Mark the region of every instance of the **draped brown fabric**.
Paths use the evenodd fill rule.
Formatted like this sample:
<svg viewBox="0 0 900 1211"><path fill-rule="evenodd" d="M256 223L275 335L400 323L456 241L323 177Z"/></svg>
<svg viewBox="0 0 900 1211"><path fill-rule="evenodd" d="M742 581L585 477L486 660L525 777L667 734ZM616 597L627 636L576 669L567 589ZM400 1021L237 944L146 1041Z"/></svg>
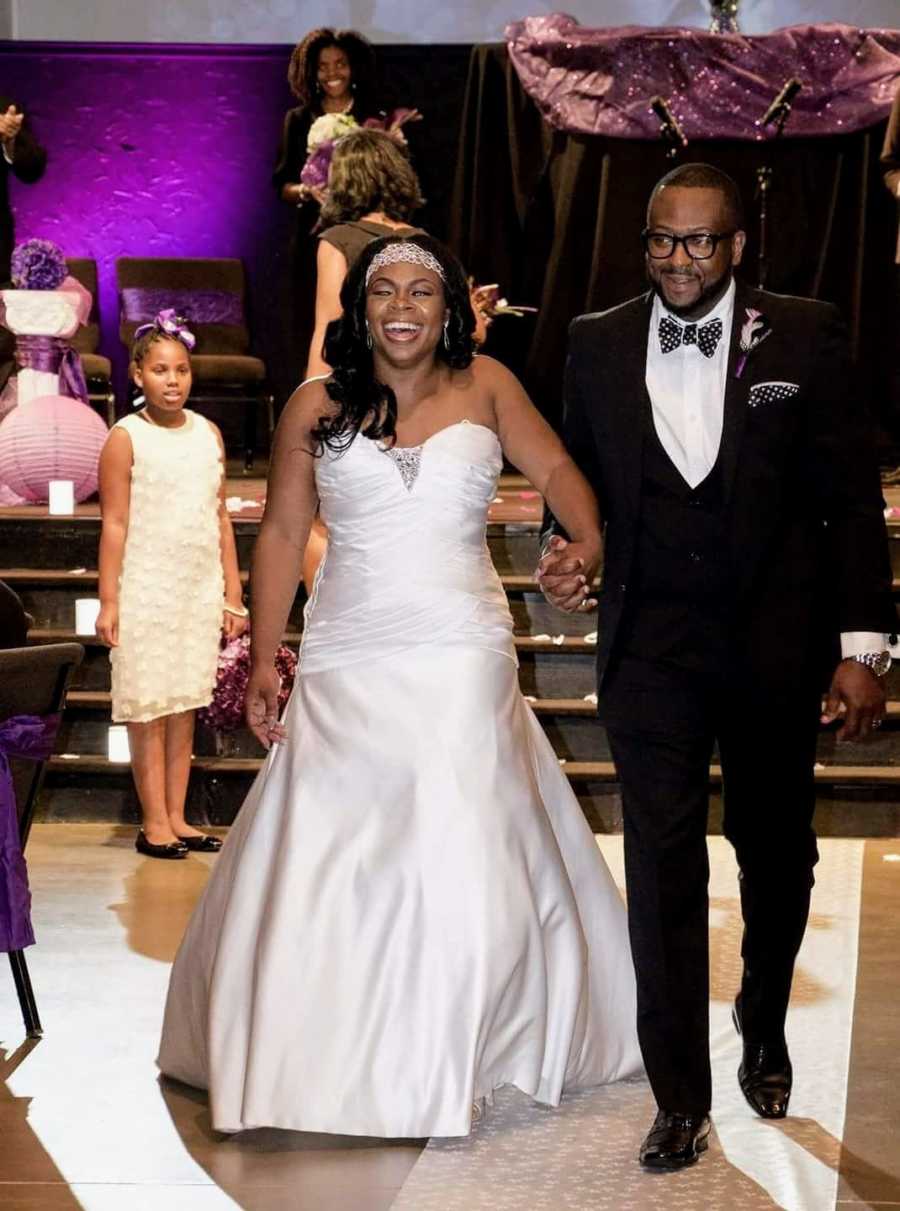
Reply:
<svg viewBox="0 0 900 1211"><path fill-rule="evenodd" d="M473 48L464 107L450 233L451 244L478 281L499 282L507 299L540 307L536 320L500 320L490 336L498 355L520 373L538 405L552 419L557 419L568 323L575 314L608 308L640 292L646 286L639 240L650 188L672 165L662 144L553 132L524 91L503 45ZM892 201L880 181L879 157L884 126L848 136L795 139L776 145L719 140L694 141L680 159L705 160L729 172L740 185L747 212L748 245L740 275L756 285L758 268L758 206L755 200L757 167L770 164L774 174L769 206L769 290L836 301L847 319L866 379L881 380L878 371L891 340L883 318L889 289L895 218Z"/></svg>

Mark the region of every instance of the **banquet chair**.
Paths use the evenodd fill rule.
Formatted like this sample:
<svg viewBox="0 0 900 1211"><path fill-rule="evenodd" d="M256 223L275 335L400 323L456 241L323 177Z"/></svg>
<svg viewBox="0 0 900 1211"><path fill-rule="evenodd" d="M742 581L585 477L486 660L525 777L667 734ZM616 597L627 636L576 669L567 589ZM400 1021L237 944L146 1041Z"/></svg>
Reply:
<svg viewBox="0 0 900 1211"><path fill-rule="evenodd" d="M112 372L110 360L98 353L100 337L98 298L98 278L96 261L90 258L66 258L69 273L92 294L91 311L87 323L80 326L70 343L80 356L87 384L89 402L105 409L107 425L111 428L115 423L115 397L112 386Z"/></svg>
<svg viewBox="0 0 900 1211"><path fill-rule="evenodd" d="M191 355L193 379L190 406L243 404L244 410L243 445L246 470L252 467L257 445L257 414L261 408L266 414L270 442L274 431L274 402L264 361L250 354L251 339L246 316L246 288L243 264L236 258L118 258L116 268L120 300L120 338L127 347L131 346L137 326L153 320L162 309L172 308L185 319L198 341Z"/></svg>
<svg viewBox="0 0 900 1211"><path fill-rule="evenodd" d="M69 683L73 672L83 659L85 649L77 642L0 650L0 727L11 718L24 715L43 716L62 712ZM21 847L25 849L43 779L45 762L10 757L8 761L12 778ZM9 951L9 960L27 1034L31 1038L40 1037L43 1032L23 950Z"/></svg>
<svg viewBox="0 0 900 1211"><path fill-rule="evenodd" d="M0 649L26 646L28 630L34 625L34 620L27 612L18 594L4 581L0 579Z"/></svg>

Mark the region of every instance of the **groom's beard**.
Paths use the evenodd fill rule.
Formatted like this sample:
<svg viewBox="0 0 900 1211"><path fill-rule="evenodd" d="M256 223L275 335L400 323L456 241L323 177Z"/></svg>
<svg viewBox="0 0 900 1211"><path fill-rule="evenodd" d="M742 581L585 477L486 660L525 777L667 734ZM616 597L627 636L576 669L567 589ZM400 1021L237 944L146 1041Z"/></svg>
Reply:
<svg viewBox="0 0 900 1211"><path fill-rule="evenodd" d="M659 269L655 278L648 265L646 269L646 276L651 288L668 312L683 319L699 320L711 311L728 290L733 277L732 268L730 264L720 276L703 284L697 297L688 304L671 303L665 296L659 283L666 274L692 279L698 277L695 270Z"/></svg>

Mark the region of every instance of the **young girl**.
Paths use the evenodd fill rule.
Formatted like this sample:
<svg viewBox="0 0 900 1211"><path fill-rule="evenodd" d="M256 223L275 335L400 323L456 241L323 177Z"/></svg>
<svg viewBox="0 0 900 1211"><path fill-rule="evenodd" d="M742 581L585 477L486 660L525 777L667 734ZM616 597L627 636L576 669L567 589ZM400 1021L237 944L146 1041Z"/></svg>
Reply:
<svg viewBox="0 0 900 1211"><path fill-rule="evenodd" d="M142 811L142 826L136 838L136 850L151 857L184 858L189 850L218 851L222 842L189 826L184 817L196 708L210 704L214 687L220 634L234 638L247 628L248 611L244 607L233 531L224 502L224 447L217 427L184 406L192 384L189 352L195 339L173 312L162 312L153 323L138 328L132 354L135 382L144 393L145 407L115 424L101 454L99 472L102 525L99 562L100 611L96 626L97 636L111 648L112 720L127 723L133 773Z"/></svg>

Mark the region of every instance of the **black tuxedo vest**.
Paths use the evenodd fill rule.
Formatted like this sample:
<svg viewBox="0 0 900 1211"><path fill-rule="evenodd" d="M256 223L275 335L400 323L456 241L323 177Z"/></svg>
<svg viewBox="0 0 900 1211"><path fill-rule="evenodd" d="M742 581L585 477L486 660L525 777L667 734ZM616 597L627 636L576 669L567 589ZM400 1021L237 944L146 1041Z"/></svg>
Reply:
<svg viewBox="0 0 900 1211"><path fill-rule="evenodd" d="M622 623L621 651L628 655L703 672L715 672L723 667L727 650L729 619L734 590L730 560L721 452L707 478L693 489L674 465L659 439L649 406L643 409L644 435L641 464L641 507L631 573L631 592Z"/></svg>

